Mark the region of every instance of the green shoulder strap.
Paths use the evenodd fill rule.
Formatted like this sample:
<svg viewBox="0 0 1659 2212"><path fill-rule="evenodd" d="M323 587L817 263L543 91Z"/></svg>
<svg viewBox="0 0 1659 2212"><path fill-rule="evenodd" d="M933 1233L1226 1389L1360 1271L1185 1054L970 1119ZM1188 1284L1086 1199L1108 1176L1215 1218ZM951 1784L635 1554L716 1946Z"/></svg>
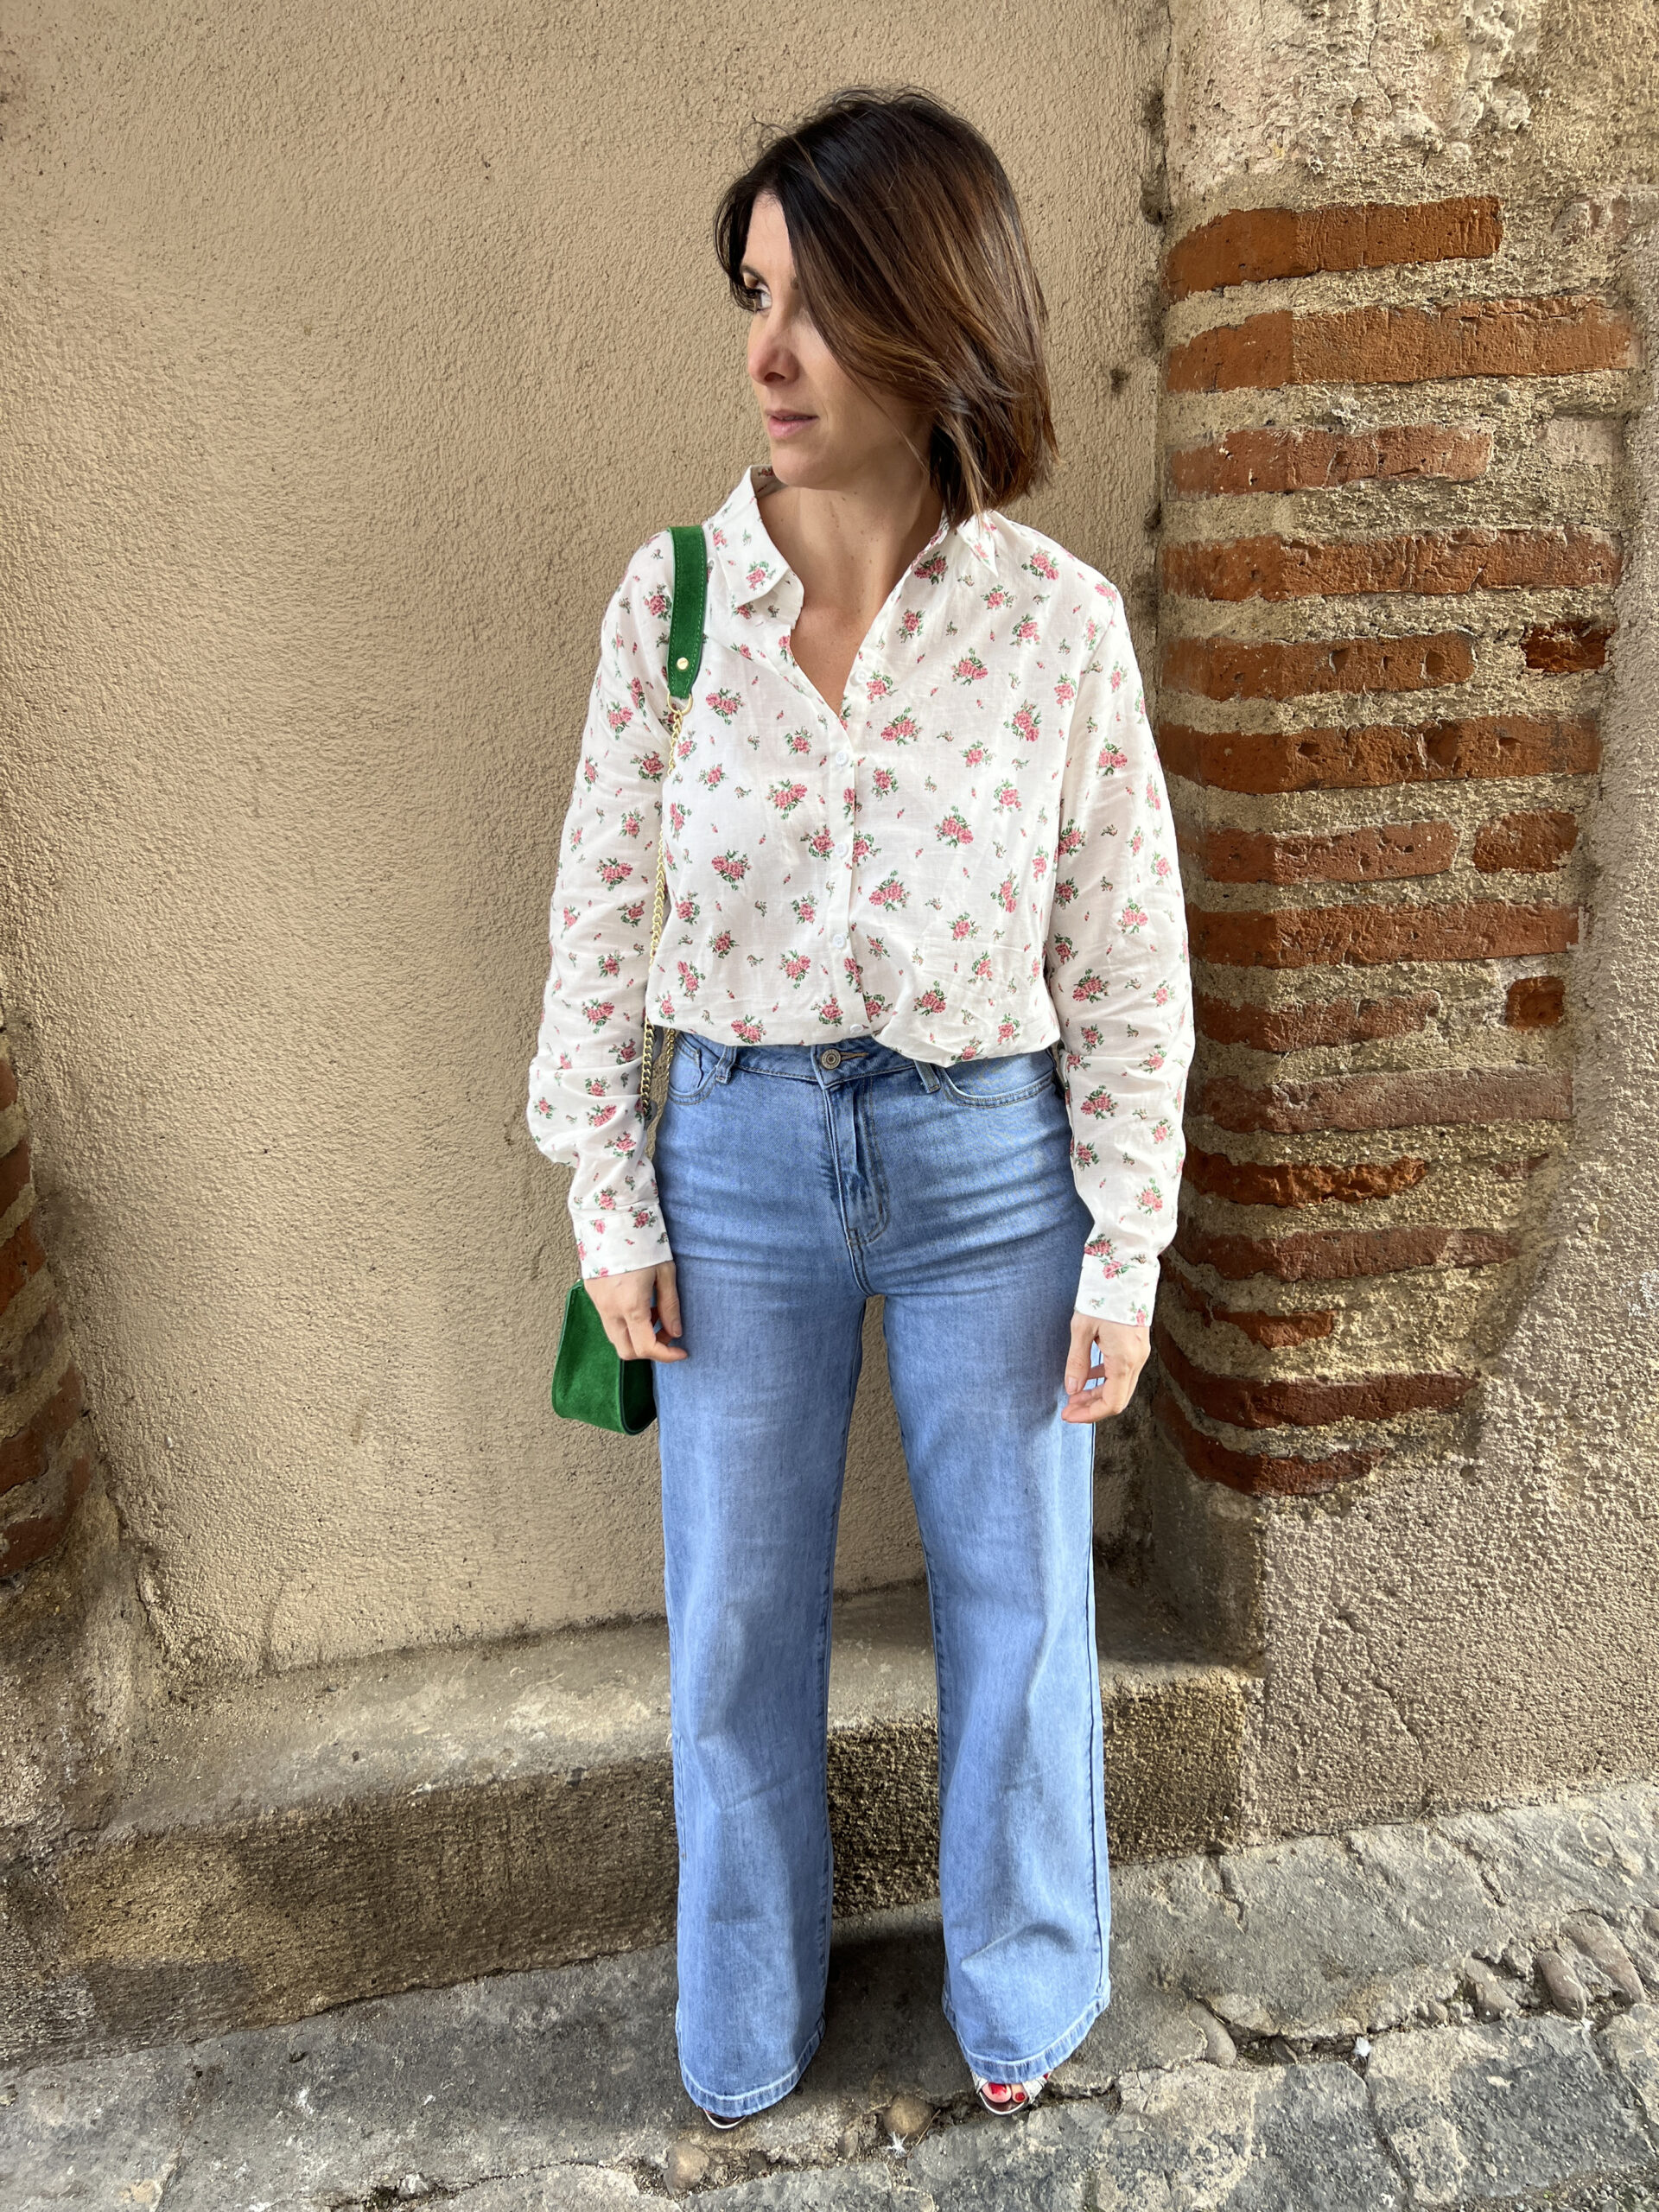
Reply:
<svg viewBox="0 0 1659 2212"><path fill-rule="evenodd" d="M675 569L668 660L669 693L677 699L688 698L696 678L702 658L707 578L707 557L704 534L701 525L671 526Z"/></svg>

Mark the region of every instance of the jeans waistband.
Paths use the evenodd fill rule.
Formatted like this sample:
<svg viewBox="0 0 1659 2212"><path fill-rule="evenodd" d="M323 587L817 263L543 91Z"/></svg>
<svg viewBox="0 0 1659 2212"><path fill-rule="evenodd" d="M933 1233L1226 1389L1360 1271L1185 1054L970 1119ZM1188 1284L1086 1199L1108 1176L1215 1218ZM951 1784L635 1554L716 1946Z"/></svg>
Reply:
<svg viewBox="0 0 1659 2212"><path fill-rule="evenodd" d="M747 1072L830 1085L899 1073L911 1073L930 1092L938 1090L941 1071L938 1065L906 1056L868 1034L829 1040L823 1044L750 1045L712 1039L694 1032L680 1032L680 1046L694 1046L705 1072L712 1068L713 1080L725 1082L740 1066ZM1052 1047L1042 1047L1040 1053L1052 1055ZM1035 1053L1008 1057L1037 1058Z"/></svg>

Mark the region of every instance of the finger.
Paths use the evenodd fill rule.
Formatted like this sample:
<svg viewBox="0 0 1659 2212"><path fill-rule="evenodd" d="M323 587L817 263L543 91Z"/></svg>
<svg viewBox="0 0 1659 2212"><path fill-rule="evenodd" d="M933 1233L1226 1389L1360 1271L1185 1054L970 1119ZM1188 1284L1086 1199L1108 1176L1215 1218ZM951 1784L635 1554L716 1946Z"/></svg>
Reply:
<svg viewBox="0 0 1659 2212"><path fill-rule="evenodd" d="M651 1311L647 1306L631 1310L623 1317L631 1347L626 1356L636 1358L649 1358L654 1354L657 1344L656 1332Z"/></svg>
<svg viewBox="0 0 1659 2212"><path fill-rule="evenodd" d="M664 1332L671 1337L677 1338L683 1332L675 1272L671 1262L659 1268L657 1281L657 1299L658 1316Z"/></svg>

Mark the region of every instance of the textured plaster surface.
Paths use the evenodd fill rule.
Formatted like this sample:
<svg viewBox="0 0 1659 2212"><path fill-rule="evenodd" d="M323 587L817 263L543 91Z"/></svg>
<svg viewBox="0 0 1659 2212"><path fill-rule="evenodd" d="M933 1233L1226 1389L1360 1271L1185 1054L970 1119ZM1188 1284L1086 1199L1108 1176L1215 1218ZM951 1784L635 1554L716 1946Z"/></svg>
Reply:
<svg viewBox="0 0 1659 2212"><path fill-rule="evenodd" d="M980 2113L938 2003L945 1958L937 1915L921 1908L840 1923L830 1959L824 2040L796 2091L730 2133L705 2127L684 2093L676 2064L672 1946L553 1971L505 1974L318 2013L288 2025L0 2071L0 2190L10 2212L150 2204L209 2212L333 2212L432 2198L482 2212L570 2212L690 2196L746 2212L906 2206L929 2212L1397 2212L1503 2202L1649 2207L1659 2163L1659 1876L1654 1789L1640 1785L1499 1810L1115 1869L1109 2005L1029 2119L1014 2126ZM1565 2195L1599 2181L1605 2196Z"/></svg>
<svg viewBox="0 0 1659 2212"><path fill-rule="evenodd" d="M718 284L707 237L714 198L755 137L842 81L919 79L965 107L997 143L1021 192L1050 296L1063 474L1030 515L1123 584L1147 643L1158 330L1150 312L1158 234L1141 210L1147 102L1164 56L1157 10L1067 4L1020 22L962 0L928 11L702 9L385 7L118 8L93 0L18 0L1 43L4 246L0 970L35 1141L41 1207L150 1617L173 1666L213 1677L661 1608L655 1450L553 1425L545 1390L572 1256L563 1188L523 1125L555 857L604 605L632 547L666 522L707 513L759 449L741 367L743 327ZM904 1580L921 1564L874 1324L842 1539L843 1586Z"/></svg>

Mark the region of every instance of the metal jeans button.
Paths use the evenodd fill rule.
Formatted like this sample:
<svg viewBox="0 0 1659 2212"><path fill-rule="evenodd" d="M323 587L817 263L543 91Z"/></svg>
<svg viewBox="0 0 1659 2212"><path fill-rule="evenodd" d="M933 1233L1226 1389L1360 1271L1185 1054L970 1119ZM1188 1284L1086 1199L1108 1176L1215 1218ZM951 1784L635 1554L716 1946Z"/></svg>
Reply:
<svg viewBox="0 0 1659 2212"><path fill-rule="evenodd" d="M834 1069L841 1064L842 1055L836 1048L830 1047L823 1051L820 1055L820 1065L829 1069Z"/></svg>

